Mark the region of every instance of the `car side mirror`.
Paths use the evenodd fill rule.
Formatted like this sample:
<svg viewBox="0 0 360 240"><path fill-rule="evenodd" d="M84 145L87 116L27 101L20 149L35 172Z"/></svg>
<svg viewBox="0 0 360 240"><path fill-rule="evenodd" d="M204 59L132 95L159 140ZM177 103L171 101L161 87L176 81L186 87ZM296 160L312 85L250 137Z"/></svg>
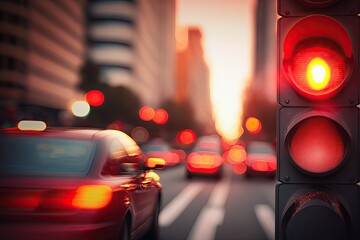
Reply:
<svg viewBox="0 0 360 240"><path fill-rule="evenodd" d="M158 170L166 168L165 167L165 160L161 158L151 158L151 157L147 159L145 163L146 163L146 167L149 169L158 169Z"/></svg>

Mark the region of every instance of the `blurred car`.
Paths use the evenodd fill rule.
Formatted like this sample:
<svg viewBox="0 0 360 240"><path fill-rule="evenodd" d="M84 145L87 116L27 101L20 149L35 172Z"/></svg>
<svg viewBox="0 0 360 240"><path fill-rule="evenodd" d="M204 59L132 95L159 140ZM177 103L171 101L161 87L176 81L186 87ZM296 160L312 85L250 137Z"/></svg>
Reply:
<svg viewBox="0 0 360 240"><path fill-rule="evenodd" d="M9 239L78 239L136 239L144 234L148 238L155 238L158 231L158 218L162 188L160 182L155 180L150 169L160 168L165 165L159 160L144 162L143 155L139 147L129 136L122 132L114 130L71 129L57 128L35 131L30 128L26 130L14 129L0 129L0 235Z"/></svg>
<svg viewBox="0 0 360 240"><path fill-rule="evenodd" d="M145 158L157 158L165 160L165 165L168 166L175 166L179 164L180 162L180 157L178 152L174 149L166 142L163 139L159 138L155 138L142 145L141 148L142 152L145 154Z"/></svg>
<svg viewBox="0 0 360 240"><path fill-rule="evenodd" d="M262 175L271 177L275 177L277 163L275 150L272 144L268 142L262 141L252 141L247 144L246 149L246 153L247 153L245 161L247 169L246 168L245 176L248 177L255 175Z"/></svg>
<svg viewBox="0 0 360 240"><path fill-rule="evenodd" d="M194 175L207 175L214 176L218 178L222 177L222 170L223 164L221 142L219 136L202 136L199 137L192 150L188 155L187 160L186 177L190 178Z"/></svg>

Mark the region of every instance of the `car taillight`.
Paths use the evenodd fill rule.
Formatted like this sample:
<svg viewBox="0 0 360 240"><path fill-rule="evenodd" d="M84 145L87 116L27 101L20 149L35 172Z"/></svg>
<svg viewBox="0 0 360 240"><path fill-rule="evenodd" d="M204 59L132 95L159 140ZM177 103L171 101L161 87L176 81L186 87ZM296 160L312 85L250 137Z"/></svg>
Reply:
<svg viewBox="0 0 360 240"><path fill-rule="evenodd" d="M235 172L235 173L240 175L245 173L247 169L247 166L245 162L242 162L238 164L234 164L233 167L233 172Z"/></svg>
<svg viewBox="0 0 360 240"><path fill-rule="evenodd" d="M105 207L111 200L112 196L112 189L106 185L84 185L79 187L76 189L67 189L69 190L59 189L48 190L40 189L35 189L31 190L27 189L0 189L0 209L15 209L25 211L33 211L37 210L42 211L67 211L75 208L88 209L96 209Z"/></svg>
<svg viewBox="0 0 360 240"><path fill-rule="evenodd" d="M268 171L268 166L267 162L263 161L256 161L252 164L252 168L257 171Z"/></svg>
<svg viewBox="0 0 360 240"><path fill-rule="evenodd" d="M212 153L206 154L193 153L189 155L188 160L188 164L189 164L196 168L211 168L220 166L222 163L222 159L220 155L216 154L210 154Z"/></svg>
<svg viewBox="0 0 360 240"><path fill-rule="evenodd" d="M256 161L254 161L252 165L252 168L257 171L272 171L276 170L276 163L274 162L270 162L258 160Z"/></svg>
<svg viewBox="0 0 360 240"><path fill-rule="evenodd" d="M77 188L76 193L73 199L72 200L72 206L79 208L86 209L93 209L102 208L106 206L110 201L112 197L112 190L109 186L103 185L84 185Z"/></svg>

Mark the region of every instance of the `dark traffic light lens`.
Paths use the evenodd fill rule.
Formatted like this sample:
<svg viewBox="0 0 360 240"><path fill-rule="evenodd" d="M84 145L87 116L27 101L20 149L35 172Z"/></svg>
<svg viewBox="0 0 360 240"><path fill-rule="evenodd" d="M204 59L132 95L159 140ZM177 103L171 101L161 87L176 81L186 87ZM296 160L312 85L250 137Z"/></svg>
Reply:
<svg viewBox="0 0 360 240"><path fill-rule="evenodd" d="M283 223L283 229L286 239L297 240L301 240L305 239L310 240L329 239L348 239L348 229L350 225L350 221L347 210L339 200L332 194L324 190L313 190L294 197L294 200L289 205L284 214Z"/></svg>
<svg viewBox="0 0 360 240"><path fill-rule="evenodd" d="M320 175L327 174L340 167L345 158L345 155L348 142L347 133L342 126L330 118L322 116L313 116L303 120L298 123L291 129L291 133L288 137L289 145L289 151L294 164L299 168L307 173Z"/></svg>
<svg viewBox="0 0 360 240"><path fill-rule="evenodd" d="M325 8L333 5L339 1L340 0L298 0L300 3L306 6L314 8Z"/></svg>

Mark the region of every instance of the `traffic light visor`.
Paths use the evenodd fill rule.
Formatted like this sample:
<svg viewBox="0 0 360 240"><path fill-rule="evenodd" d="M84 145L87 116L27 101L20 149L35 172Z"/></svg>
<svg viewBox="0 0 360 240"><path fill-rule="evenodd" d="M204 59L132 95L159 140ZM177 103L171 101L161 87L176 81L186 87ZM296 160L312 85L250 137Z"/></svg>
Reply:
<svg viewBox="0 0 360 240"><path fill-rule="evenodd" d="M309 17L304 18L296 23L289 31L284 40L284 53L283 66L288 80L295 90L303 96L313 99L325 99L334 95L345 85L351 73L353 62L351 42L349 36L340 24L334 20L324 16L318 15L314 15ZM313 21L312 25L309 21Z"/></svg>

